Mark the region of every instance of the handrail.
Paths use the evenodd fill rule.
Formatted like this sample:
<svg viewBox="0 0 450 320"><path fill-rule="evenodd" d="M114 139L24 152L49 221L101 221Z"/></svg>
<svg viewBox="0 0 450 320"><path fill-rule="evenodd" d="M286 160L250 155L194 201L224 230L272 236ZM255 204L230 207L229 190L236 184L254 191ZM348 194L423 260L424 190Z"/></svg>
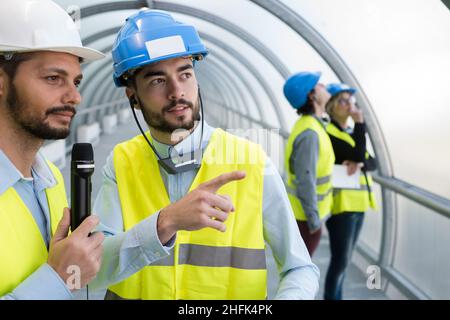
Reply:
<svg viewBox="0 0 450 320"><path fill-rule="evenodd" d="M274 126L264 121L255 119L237 110L235 110L231 108L227 108L227 107L224 103L217 100L213 98L208 96L207 99L224 108L231 112L243 117L244 118L251 122L255 123L264 127L265 128L271 128ZM288 131L281 128L279 128L279 135L285 139L286 140L287 140L289 136L289 132Z"/></svg>
<svg viewBox="0 0 450 320"><path fill-rule="evenodd" d="M121 99L119 100L118 100L101 104L97 105L93 107L85 108L77 112L77 115L89 114L95 112L96 112L105 108L108 108L119 104L125 102L129 100L125 99Z"/></svg>
<svg viewBox="0 0 450 320"><path fill-rule="evenodd" d="M377 174L372 174L374 181L382 186L395 192L440 214L450 219L450 200L421 188L396 178L392 177L383 177Z"/></svg>

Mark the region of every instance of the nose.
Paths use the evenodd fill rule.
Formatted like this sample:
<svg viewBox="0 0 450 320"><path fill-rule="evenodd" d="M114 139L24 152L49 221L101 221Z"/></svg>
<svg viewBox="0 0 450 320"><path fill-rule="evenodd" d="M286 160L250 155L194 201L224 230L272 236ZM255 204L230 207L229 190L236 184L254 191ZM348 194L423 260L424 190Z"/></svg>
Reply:
<svg viewBox="0 0 450 320"><path fill-rule="evenodd" d="M63 97L63 101L61 101L65 104L75 106L80 104L82 99L81 95L78 90L78 88L74 85L69 85L66 92Z"/></svg>
<svg viewBox="0 0 450 320"><path fill-rule="evenodd" d="M184 87L182 85L179 81L175 80L171 80L168 87L168 96L169 100L177 100L184 97L185 95Z"/></svg>

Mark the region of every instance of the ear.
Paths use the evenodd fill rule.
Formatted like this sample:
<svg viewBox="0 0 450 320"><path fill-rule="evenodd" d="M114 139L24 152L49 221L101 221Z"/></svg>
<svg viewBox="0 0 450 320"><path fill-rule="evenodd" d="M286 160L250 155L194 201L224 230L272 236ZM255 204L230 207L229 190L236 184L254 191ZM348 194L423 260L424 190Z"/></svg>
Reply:
<svg viewBox="0 0 450 320"><path fill-rule="evenodd" d="M130 88L126 88L126 94L129 100L131 106L136 109L138 110L142 109L141 108L138 101L136 97L136 93L134 89Z"/></svg>

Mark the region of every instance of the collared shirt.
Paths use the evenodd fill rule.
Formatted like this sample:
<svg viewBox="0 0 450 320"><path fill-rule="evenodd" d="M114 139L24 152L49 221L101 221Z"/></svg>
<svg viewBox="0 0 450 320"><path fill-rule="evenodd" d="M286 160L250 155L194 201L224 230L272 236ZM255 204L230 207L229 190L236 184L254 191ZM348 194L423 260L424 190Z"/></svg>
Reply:
<svg viewBox="0 0 450 320"><path fill-rule="evenodd" d="M264 239L270 247L278 266L280 281L275 299L314 299L318 289L319 269L313 264L303 241L299 233L288 197L282 180L273 163L268 159L266 160L263 196L263 225ZM109 230L123 231L122 213L113 160L113 153L111 153L103 170L103 184L95 202L94 209L100 217L103 225L108 226ZM184 154L196 150L201 142L202 150L206 148L214 129L205 123L202 134L201 124L197 126L191 135L175 146L166 145L153 139L155 148L162 158L175 151L179 154ZM160 166L160 171L171 202L175 202L185 196L196 175L199 170L193 170L182 173L169 175Z"/></svg>
<svg viewBox="0 0 450 320"><path fill-rule="evenodd" d="M7 191L12 186L29 209L38 226L47 247L49 243L50 225L46 222L50 220L48 215L49 211L45 189L55 186L56 182L50 169L45 162L42 156L38 153L34 164L32 168L32 178L25 178L4 153L0 149L0 177L2 177L0 184L0 195Z"/></svg>
<svg viewBox="0 0 450 320"><path fill-rule="evenodd" d="M174 242L173 238L165 247L161 244L157 235L156 223L158 217L156 215L145 220L126 233L119 233L114 237L105 238L102 266L97 276L89 285L92 290L105 288L109 285L120 281L128 277L150 263L168 255ZM50 217L45 189L56 185L56 180L42 155L38 153L32 168L32 178L25 178L0 149L0 195L11 187L15 189L33 216L47 246L50 240ZM59 275L46 262L27 278L12 291L0 299L70 299L74 297Z"/></svg>

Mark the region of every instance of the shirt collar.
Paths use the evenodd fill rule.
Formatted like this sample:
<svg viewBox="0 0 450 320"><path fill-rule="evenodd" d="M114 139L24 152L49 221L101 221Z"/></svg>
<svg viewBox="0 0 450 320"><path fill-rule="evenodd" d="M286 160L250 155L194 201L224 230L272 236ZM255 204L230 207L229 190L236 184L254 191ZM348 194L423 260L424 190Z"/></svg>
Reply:
<svg viewBox="0 0 450 320"><path fill-rule="evenodd" d="M317 120L325 130L326 126L326 125L323 119L319 118L317 115L313 114L311 116Z"/></svg>
<svg viewBox="0 0 450 320"><path fill-rule="evenodd" d="M155 148L158 153L162 158L167 158L170 154L172 158L192 152L199 148L200 144L203 150L211 136L212 128L204 121L203 134L202 133L202 124L200 123L198 124L192 133L176 145L168 145L158 141L153 137L153 144Z"/></svg>
<svg viewBox="0 0 450 320"><path fill-rule="evenodd" d="M18 181L22 180L26 180L22 174L10 160L0 148L0 195L2 194L11 187L13 187ZM34 182L38 186L43 189L52 187L57 183L53 175L53 174L41 153L39 151L32 166Z"/></svg>

